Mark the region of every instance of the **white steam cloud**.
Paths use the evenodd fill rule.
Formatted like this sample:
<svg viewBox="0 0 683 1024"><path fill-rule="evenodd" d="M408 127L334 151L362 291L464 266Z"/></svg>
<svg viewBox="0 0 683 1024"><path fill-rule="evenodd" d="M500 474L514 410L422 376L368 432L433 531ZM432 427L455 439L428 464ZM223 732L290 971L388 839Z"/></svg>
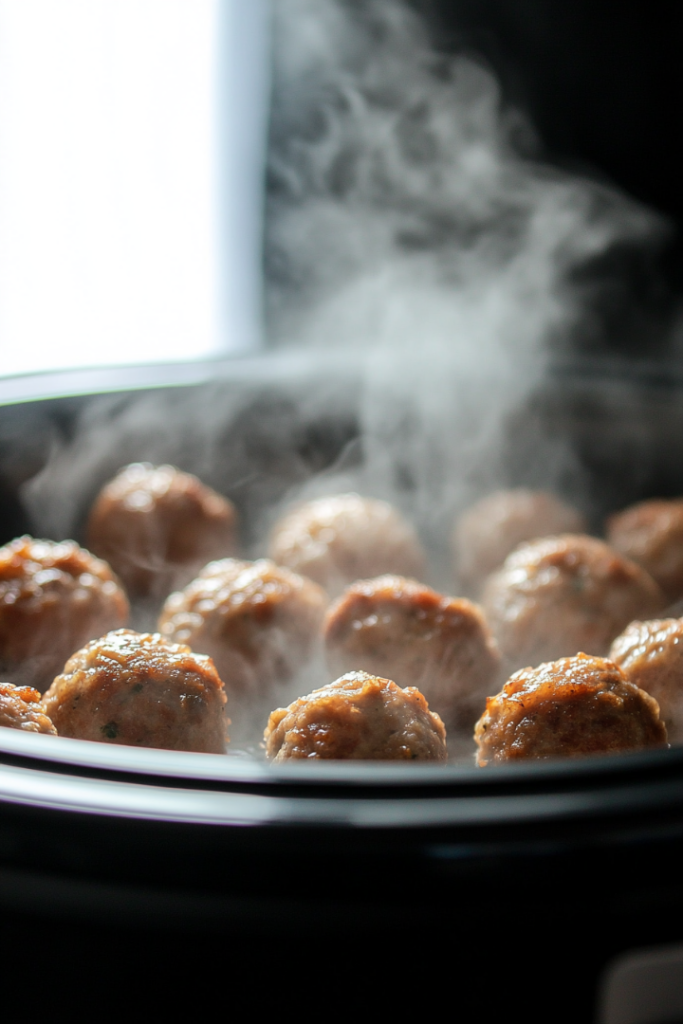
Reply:
<svg viewBox="0 0 683 1024"><path fill-rule="evenodd" d="M470 56L435 56L421 21L401 0L274 0L273 108L268 170L266 233L267 320L273 347L303 350L320 363L341 351L358 366L362 461L306 481L306 472L294 473L288 499L345 487L393 500L416 520L431 547L439 547L458 507L504 479L504 443L509 421L544 376L548 352L572 341L589 324L582 291L574 283L577 273L617 246L648 247L661 236L663 226L656 216L604 185L538 163L533 129L521 114L506 105L492 72ZM50 508L60 508L60 533L78 520L66 511L75 493L88 494L118 457L174 461L192 470L200 435L211 453L219 451L204 395L195 421L188 400L181 414L175 404L162 440L147 422L157 402L144 399L136 432L135 407L127 403L122 418L125 445L116 441L116 417L107 406L97 426L91 409L88 435L58 450L44 473L27 491L38 525L49 529ZM551 441L537 436L529 449L553 489L574 457ZM224 406L215 413L221 438L231 420ZM88 470L87 480L68 465L75 455ZM182 446L189 429L196 440L188 451ZM205 459L199 457L194 471L203 472ZM69 487L68 502L56 492Z"/></svg>
<svg viewBox="0 0 683 1024"><path fill-rule="evenodd" d="M361 405L365 463L359 478L343 481L401 503L435 543L441 542L456 509L501 481L504 439L510 414L520 407L543 376L549 352L570 344L585 329L595 330L574 275L616 246L648 246L662 236L661 220L621 194L591 180L574 177L536 161L534 130L521 114L505 104L493 73L470 56L439 57L431 50L424 25L400 0L277 0L276 12L276 57L273 128L270 160L267 248L269 276L268 315L275 344L342 350L364 361L364 388ZM571 471L572 453L539 436L529 451L551 490ZM324 480L308 490L329 489L342 481Z"/></svg>

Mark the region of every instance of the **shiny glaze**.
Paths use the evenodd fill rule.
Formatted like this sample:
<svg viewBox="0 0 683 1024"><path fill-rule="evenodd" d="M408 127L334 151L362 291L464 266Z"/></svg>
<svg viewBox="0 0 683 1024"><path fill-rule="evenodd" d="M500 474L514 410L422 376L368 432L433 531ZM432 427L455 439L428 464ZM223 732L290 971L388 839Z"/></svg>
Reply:
<svg viewBox="0 0 683 1024"><path fill-rule="evenodd" d="M575 656L521 670L511 677L498 695L487 699L485 712L476 725L475 737L478 747L478 765L484 766L492 762L534 758L550 758L624 751L666 745L667 739L666 729L660 718L657 701L627 679L621 669L610 660L580 653Z"/></svg>
<svg viewBox="0 0 683 1024"><path fill-rule="evenodd" d="M445 728L438 715L430 712L424 696L414 687L402 689L392 681L362 672L351 672L326 686L298 699L287 708L275 710L271 715L264 735L267 757L277 761L292 759L414 760L445 761L447 757Z"/></svg>
<svg viewBox="0 0 683 1024"><path fill-rule="evenodd" d="M0 673L14 682L29 683L42 691L46 688L71 654L88 640L125 624L129 614L128 601L117 579L108 565L72 541L58 543L24 536L0 549Z"/></svg>
<svg viewBox="0 0 683 1024"><path fill-rule="evenodd" d="M142 634L129 630L118 630L91 642L71 657L44 697L45 709L61 735L104 742L214 753L224 753L226 727L225 708L226 698L222 682L210 658L192 653L188 646L172 644L158 634Z"/></svg>

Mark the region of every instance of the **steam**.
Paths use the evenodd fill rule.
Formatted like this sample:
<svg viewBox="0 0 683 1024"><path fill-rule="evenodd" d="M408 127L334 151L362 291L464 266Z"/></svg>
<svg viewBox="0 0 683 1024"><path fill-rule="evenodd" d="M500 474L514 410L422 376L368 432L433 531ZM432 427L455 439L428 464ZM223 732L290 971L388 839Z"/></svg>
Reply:
<svg viewBox="0 0 683 1024"><path fill-rule="evenodd" d="M267 216L268 318L275 345L346 351L364 362L361 414L365 462L356 486L401 504L438 548L457 509L504 478L506 424L543 378L550 353L571 345L590 325L584 295L574 283L580 273L615 247L652 245L661 237L663 226L657 217L617 192L588 179L575 178L537 162L534 129L520 112L506 106L492 72L470 56L436 57L419 18L398 0L356 3L339 0L277 0L276 14L276 65ZM539 479L552 489L579 475L573 452L538 435L528 441ZM305 493L331 489L342 480L313 481Z"/></svg>
<svg viewBox="0 0 683 1024"><path fill-rule="evenodd" d="M658 218L613 189L542 165L533 128L521 113L507 105L491 72L471 56L435 56L422 23L400 0L275 0L273 6L275 63L267 196L266 291L270 345L280 350L306 352L324 370L331 365L332 382L300 390L296 415L303 421L329 402L344 405L333 385L340 356L358 375L348 407L359 417L361 440L321 475L285 449L297 430L290 423L270 441L288 462L277 487L253 482L266 465L253 459L254 441L230 441L244 431L250 394L185 396L181 402L163 395L131 402L95 404L76 440L59 444L45 470L27 489L27 499L41 531L61 535L75 529L86 497L126 460L170 461L200 474L232 498L242 485L258 496L248 507L351 488L395 502L414 519L434 551L441 547L455 512L481 493L505 481L507 426L545 376L549 353L570 345L592 324L577 277L615 247L656 245L664 229ZM540 435L526 439L539 476L551 490L579 473L573 452ZM273 419L266 401L262 421Z"/></svg>

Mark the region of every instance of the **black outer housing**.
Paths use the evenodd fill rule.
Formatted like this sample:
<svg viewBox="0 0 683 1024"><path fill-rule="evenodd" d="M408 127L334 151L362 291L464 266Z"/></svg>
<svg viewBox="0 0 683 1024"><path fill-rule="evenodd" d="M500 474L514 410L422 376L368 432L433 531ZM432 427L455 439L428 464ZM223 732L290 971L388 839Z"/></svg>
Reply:
<svg viewBox="0 0 683 1024"><path fill-rule="evenodd" d="M118 969L133 969L142 943L148 968L170 983L178 950L201 945L213 967L230 959L229 984L262 984L316 962L321 949L333 960L353 949L371 951L374 965L386 973L386 1009L399 1008L401 963L415 975L451 986L454 1004L467 1017L481 1011L482 998L504 1012L506 993L519 970L526 1020L543 1020L553 991L553 1020L592 1020L599 974L610 959L623 950L681 939L683 827L683 749L478 771L451 767L304 765L286 769L239 762L240 772L220 757L131 751L3 731L0 743L5 768L0 813L0 902L5 943L34 949L68 942L86 972L103 957Z"/></svg>

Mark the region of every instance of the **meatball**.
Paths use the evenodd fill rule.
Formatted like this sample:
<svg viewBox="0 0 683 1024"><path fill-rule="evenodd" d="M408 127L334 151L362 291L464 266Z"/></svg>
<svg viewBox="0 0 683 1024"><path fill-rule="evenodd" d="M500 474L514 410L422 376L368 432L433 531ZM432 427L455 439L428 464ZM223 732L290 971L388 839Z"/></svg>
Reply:
<svg viewBox="0 0 683 1024"><path fill-rule="evenodd" d="M335 596L356 579L372 577L388 572L419 578L424 572L425 559L421 545L413 529L392 506L385 502L361 497L356 494L344 494L315 500L294 509L275 525L270 542L270 554L274 561L314 580Z"/></svg>
<svg viewBox="0 0 683 1024"><path fill-rule="evenodd" d="M683 499L675 500L654 500L643 502L609 518L607 522L607 539L614 548L640 565L654 578L671 602L683 597Z"/></svg>
<svg viewBox="0 0 683 1024"><path fill-rule="evenodd" d="M24 731L53 735L57 735L57 731L51 721L44 712L40 693L32 687L15 685L0 682L0 727L12 728Z"/></svg>
<svg viewBox="0 0 683 1024"><path fill-rule="evenodd" d="M467 728L470 732L483 707L486 696L497 688L500 659L496 645L479 607L467 600L446 597L417 582L396 576L383 576L373 580L359 581L349 587L328 611L324 628L328 665L335 675L356 669L397 680L399 684L418 687L449 729Z"/></svg>
<svg viewBox="0 0 683 1024"><path fill-rule="evenodd" d="M501 569L490 577L484 589L482 604L505 661L513 669L574 654L580 650L596 655L605 655L613 639L632 619L652 617L663 607L664 598L658 586L643 569L615 552L602 541L583 535L565 535L530 542L509 555Z"/></svg>
<svg viewBox="0 0 683 1024"><path fill-rule="evenodd" d="M665 745L667 740L666 728L660 718L657 701L627 679L619 667L609 660L580 653L575 656L521 670L512 676L498 695L487 699L485 712L476 725L475 738L478 748L477 762L480 766L502 761L577 756L598 753L611 753Z"/></svg>
<svg viewBox="0 0 683 1024"><path fill-rule="evenodd" d="M225 716L226 697L223 685L210 658L193 654L187 646L171 644L158 634L143 634L125 629L109 633L100 639L92 641L71 657L44 697L44 707L62 736L119 744L211 753L225 753L227 720Z"/></svg>
<svg viewBox="0 0 683 1024"><path fill-rule="evenodd" d="M579 512L549 493L524 489L498 491L488 495L466 510L456 522L452 536L452 547L457 577L464 588L478 594L486 577L503 563L506 557L522 542L558 534L583 532L587 529L585 519Z"/></svg>
<svg viewBox="0 0 683 1024"><path fill-rule="evenodd" d="M212 656L230 697L234 734L241 735L248 731L254 716L260 714L262 698L272 707L272 688L287 682L301 671L319 643L320 629L327 603L325 592L313 582L265 559L251 563L228 559L209 564L183 591L171 595L166 601L159 620L159 631L171 641L190 644L192 649Z"/></svg>
<svg viewBox="0 0 683 1024"><path fill-rule="evenodd" d="M210 559L233 555L236 550L236 513L233 504L192 476L167 465L156 467L145 463L129 465L102 489L93 506L87 525L88 545L95 553L108 560L123 581L131 596L138 598L160 598L189 581Z"/></svg>
<svg viewBox="0 0 683 1024"><path fill-rule="evenodd" d="M666 724L670 741L678 743L683 742L683 619L667 619L642 622L634 620L613 643L609 656L623 671L629 680L655 698L659 705L661 715Z"/></svg>
<svg viewBox="0 0 683 1024"><path fill-rule="evenodd" d="M57 543L24 536L0 549L0 673L12 682L31 685L44 691L72 653L89 640L126 623L129 615L128 601L116 578L106 563L98 559L72 541Z"/></svg>
<svg viewBox="0 0 683 1024"><path fill-rule="evenodd" d="M271 714L264 735L267 757L277 761L292 759L416 760L443 761L447 758L445 729L439 716L431 712L423 695L414 687L402 689L392 681L362 672L351 672L326 686L298 699L287 708L279 708Z"/></svg>

